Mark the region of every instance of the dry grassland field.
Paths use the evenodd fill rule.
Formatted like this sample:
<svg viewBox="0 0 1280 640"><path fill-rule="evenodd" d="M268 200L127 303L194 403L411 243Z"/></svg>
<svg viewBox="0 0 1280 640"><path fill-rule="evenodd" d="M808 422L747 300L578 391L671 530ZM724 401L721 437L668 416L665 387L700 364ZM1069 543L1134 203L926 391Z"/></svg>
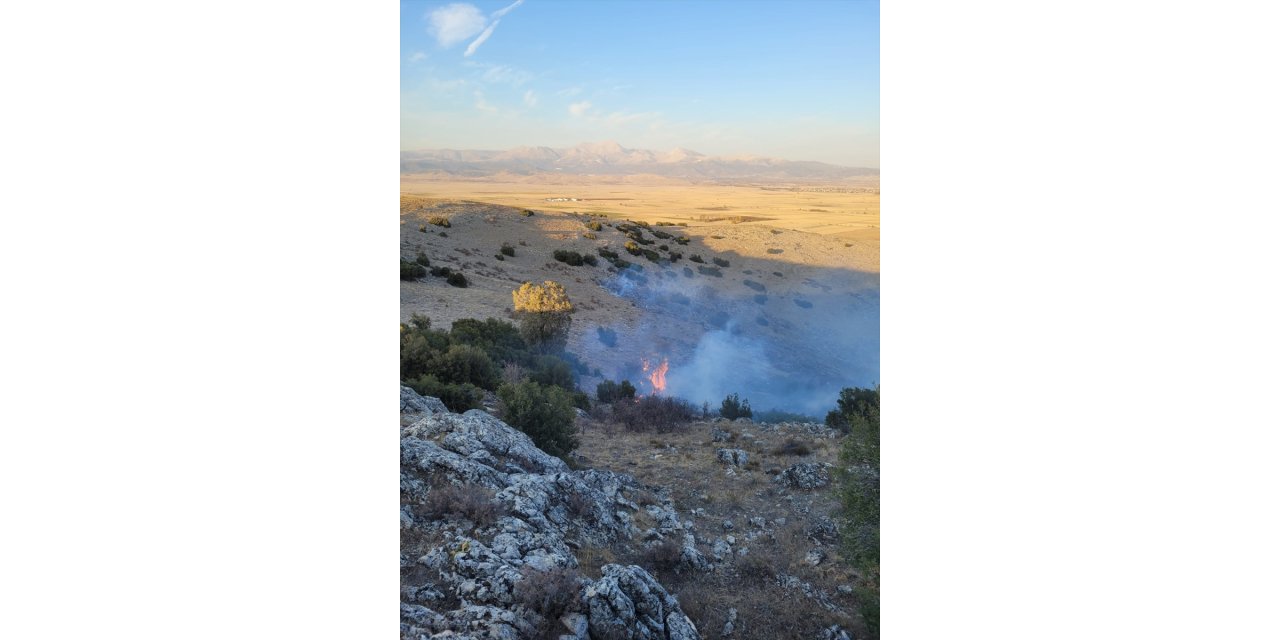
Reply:
<svg viewBox="0 0 1280 640"><path fill-rule="evenodd" d="M402 176L401 193L438 198L472 200L538 210L599 213L649 222L686 222L691 226L722 223L736 219L745 220L739 224L772 226L872 244L878 249L880 218L879 176L838 184L774 185L745 185L695 184L655 177L596 180L580 176L564 176L553 184L543 177L505 182L486 180L441 180L419 175ZM860 264L861 268L878 271L878 250L875 263ZM562 198L574 200L553 201Z"/></svg>

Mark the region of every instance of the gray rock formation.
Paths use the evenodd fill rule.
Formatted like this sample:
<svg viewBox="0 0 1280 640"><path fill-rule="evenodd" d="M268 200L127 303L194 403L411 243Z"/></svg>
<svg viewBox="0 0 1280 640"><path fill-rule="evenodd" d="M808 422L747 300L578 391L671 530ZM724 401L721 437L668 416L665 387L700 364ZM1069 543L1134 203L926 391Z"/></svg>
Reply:
<svg viewBox="0 0 1280 640"><path fill-rule="evenodd" d="M781 472L774 481L790 487L805 489L813 489L829 485L831 480L829 470L830 465L823 463L796 463Z"/></svg>
<svg viewBox="0 0 1280 640"><path fill-rule="evenodd" d="M521 639L538 637L691 640L700 636L677 602L653 577L638 566L604 565L599 581L578 575L574 550L585 545L602 545L646 535L684 537L688 564L705 568L708 563L693 545L693 536L678 519L669 497L643 508L648 530L640 531L634 522L641 509L632 499L643 490L662 495L658 488L644 487L631 476L598 470L573 471L561 460L540 451L526 435L477 409L460 415L448 412L437 398L424 398L402 385L401 470L402 589L401 637L417 640L440 637Z"/></svg>
<svg viewBox="0 0 1280 640"><path fill-rule="evenodd" d="M732 466L742 466L746 464L748 459L748 453L741 449L716 449L717 460L722 463Z"/></svg>

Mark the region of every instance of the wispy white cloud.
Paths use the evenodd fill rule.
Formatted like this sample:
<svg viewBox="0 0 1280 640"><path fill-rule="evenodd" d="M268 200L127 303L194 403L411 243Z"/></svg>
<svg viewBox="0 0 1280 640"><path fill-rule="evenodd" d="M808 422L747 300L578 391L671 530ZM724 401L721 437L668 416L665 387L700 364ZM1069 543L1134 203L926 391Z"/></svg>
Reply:
<svg viewBox="0 0 1280 640"><path fill-rule="evenodd" d="M495 20L473 41L470 44L464 52L464 57L469 57L489 38L500 21Z"/></svg>
<svg viewBox="0 0 1280 640"><path fill-rule="evenodd" d="M415 63L425 59L428 57L426 53L421 51L416 51L409 57L408 61L411 63Z"/></svg>
<svg viewBox="0 0 1280 640"><path fill-rule="evenodd" d="M449 48L467 39L484 30L487 20L476 6L465 3L454 3L436 9L429 14L430 27L429 31L436 39L440 46Z"/></svg>
<svg viewBox="0 0 1280 640"><path fill-rule="evenodd" d="M534 91L531 89L525 92L523 99L525 105L531 108L536 107L538 103L538 99Z"/></svg>
<svg viewBox="0 0 1280 640"><path fill-rule="evenodd" d="M487 69L481 77L481 80L488 83L497 83L508 84L514 87L518 87L524 84L533 78L532 74L522 70L517 69L504 65L491 65L479 64L478 66ZM476 63L467 63L470 65Z"/></svg>
<svg viewBox="0 0 1280 640"><path fill-rule="evenodd" d="M563 89L557 92L556 95L562 97L571 97L576 95L582 92L582 87L578 86Z"/></svg>
<svg viewBox="0 0 1280 640"><path fill-rule="evenodd" d="M591 107L591 102L587 101L580 102L569 104L568 111L572 116L579 117L586 113Z"/></svg>
<svg viewBox="0 0 1280 640"><path fill-rule="evenodd" d="M524 0L517 0L514 3L492 14L492 18L497 19L502 17L522 4L523 4Z"/></svg>
<svg viewBox="0 0 1280 640"><path fill-rule="evenodd" d="M483 44L490 38L498 25L501 18L522 4L524 0L517 0L513 4L493 13L490 17L492 21L483 30L469 45L464 53L464 57L470 57Z"/></svg>

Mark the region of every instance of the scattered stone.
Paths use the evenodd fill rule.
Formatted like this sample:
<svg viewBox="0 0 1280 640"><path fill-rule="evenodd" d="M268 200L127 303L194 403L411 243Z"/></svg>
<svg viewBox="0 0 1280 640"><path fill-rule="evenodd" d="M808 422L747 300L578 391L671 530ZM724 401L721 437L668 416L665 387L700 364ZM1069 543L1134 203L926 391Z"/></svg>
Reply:
<svg viewBox="0 0 1280 640"><path fill-rule="evenodd" d="M733 522L727 519L722 522L722 528L727 531L733 530L734 526Z"/></svg>
<svg viewBox="0 0 1280 640"><path fill-rule="evenodd" d="M742 466L746 464L748 460L748 453L740 449L717 449L716 454L719 462L733 466Z"/></svg>
<svg viewBox="0 0 1280 640"><path fill-rule="evenodd" d="M805 561L809 564L815 566L819 565L825 557L825 555L823 551L819 549L812 549L805 555Z"/></svg>
<svg viewBox="0 0 1280 640"><path fill-rule="evenodd" d="M852 594L854 590L852 586L846 584L844 585L839 585L836 590L842 594L848 595Z"/></svg>
<svg viewBox="0 0 1280 640"><path fill-rule="evenodd" d="M851 640L850 635L838 625L833 625L818 633L817 640Z"/></svg>
<svg viewBox="0 0 1280 640"><path fill-rule="evenodd" d="M762 529L766 526L766 522L765 518L761 517L753 517L748 520L751 525L758 528Z"/></svg>
<svg viewBox="0 0 1280 640"><path fill-rule="evenodd" d="M731 438L730 432L717 428L713 428L712 433L712 438L713 442L728 442Z"/></svg>
<svg viewBox="0 0 1280 640"><path fill-rule="evenodd" d="M735 630L735 626L738 616L737 608L730 608L728 614L726 621L721 633L722 636L729 636L733 634Z"/></svg>

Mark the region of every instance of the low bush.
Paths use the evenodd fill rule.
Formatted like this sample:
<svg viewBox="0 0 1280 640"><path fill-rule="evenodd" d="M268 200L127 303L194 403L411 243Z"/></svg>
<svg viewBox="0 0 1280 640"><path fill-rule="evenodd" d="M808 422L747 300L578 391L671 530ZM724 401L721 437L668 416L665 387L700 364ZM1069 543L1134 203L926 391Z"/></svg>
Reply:
<svg viewBox="0 0 1280 640"><path fill-rule="evenodd" d="M687 278L692 278L694 274L693 270L687 267L682 269L683 275Z"/></svg>
<svg viewBox="0 0 1280 640"><path fill-rule="evenodd" d="M538 631L548 637L558 637L550 631L560 625L559 619L573 608L578 601L581 577L576 569L565 567L554 567L544 572L527 565L521 572L521 579L512 586L512 594L517 602L541 616L544 625Z"/></svg>
<svg viewBox="0 0 1280 640"><path fill-rule="evenodd" d="M679 568L682 554L682 547L673 535L645 549L641 557L641 566L653 574L668 574L675 571Z"/></svg>
<svg viewBox="0 0 1280 640"><path fill-rule="evenodd" d="M468 383L484 389L496 390L499 383L499 370L484 350L475 346L463 344L454 344L441 356L434 359L428 367L429 373L438 379L450 381L454 383Z"/></svg>
<svg viewBox="0 0 1280 640"><path fill-rule="evenodd" d="M793 438L788 438L783 444L775 448L772 453L775 455L788 455L801 456L810 455L812 452L807 445Z"/></svg>
<svg viewBox="0 0 1280 640"><path fill-rule="evenodd" d="M522 213L523 216L527 217L531 217L535 215L535 211L525 209Z"/></svg>
<svg viewBox="0 0 1280 640"><path fill-rule="evenodd" d="M597 239L597 235L592 232L583 232L582 237L586 239L593 240Z"/></svg>
<svg viewBox="0 0 1280 640"><path fill-rule="evenodd" d="M431 487L422 505L428 517L434 520L457 519L467 520L479 526L491 526L507 512L501 503L494 500L495 493L492 489L476 484L465 484L460 486L449 484Z"/></svg>
<svg viewBox="0 0 1280 640"><path fill-rule="evenodd" d="M662 258L658 252L648 249L642 249L641 252L643 253L644 257L653 262L658 262Z"/></svg>
<svg viewBox="0 0 1280 640"><path fill-rule="evenodd" d="M770 248L765 251L769 254L780 254L784 252L784 250L782 249L774 248Z"/></svg>
<svg viewBox="0 0 1280 640"><path fill-rule="evenodd" d="M625 250L632 255L640 255L642 250L636 243L632 241L628 241L624 245Z"/></svg>
<svg viewBox="0 0 1280 640"><path fill-rule="evenodd" d="M421 395L435 397L441 400L450 411L456 413L462 413L468 410L481 408L484 394L480 388L468 383L459 384L442 382L434 376L429 374L406 380L405 383Z"/></svg>
<svg viewBox="0 0 1280 640"><path fill-rule="evenodd" d="M717 257L713 257L713 263L718 266L726 268L730 266L730 261Z"/></svg>
<svg viewBox="0 0 1280 640"><path fill-rule="evenodd" d="M430 216L427 221L429 224L447 228L451 227L450 219L448 217L436 215L437 216Z"/></svg>
<svg viewBox="0 0 1280 640"><path fill-rule="evenodd" d="M553 256L555 260L572 266L581 266L583 263L583 256L575 251L558 249L553 252Z"/></svg>
<svg viewBox="0 0 1280 640"><path fill-rule="evenodd" d="M426 276L428 272L425 267L417 263L400 260L400 279L403 281L415 281L422 277Z"/></svg>
<svg viewBox="0 0 1280 640"><path fill-rule="evenodd" d="M753 414L748 400L744 399L740 399L736 392L725 397L720 408L720 415L726 419L733 420L740 417L751 418Z"/></svg>
<svg viewBox="0 0 1280 640"><path fill-rule="evenodd" d="M428 256L422 252L417 252L414 262L424 267L430 267L430 262Z"/></svg>
<svg viewBox="0 0 1280 640"><path fill-rule="evenodd" d="M460 288L466 288L469 283L465 276L460 272L453 272L447 276L446 281L449 285Z"/></svg>
<svg viewBox="0 0 1280 640"><path fill-rule="evenodd" d="M636 389L628 380L624 380L619 383L616 383L610 380L605 380L597 385L596 393L598 402L608 404L612 404L620 400L633 400L635 397Z"/></svg>
<svg viewBox="0 0 1280 640"><path fill-rule="evenodd" d="M597 335L600 342L606 346L611 348L616 346L617 342L617 332L611 329L603 327L597 327Z"/></svg>
<svg viewBox="0 0 1280 640"><path fill-rule="evenodd" d="M680 237L677 237L673 240L678 244L683 245L687 245L690 239L684 235Z"/></svg>
<svg viewBox="0 0 1280 640"><path fill-rule="evenodd" d="M515 257L515 247L505 242L500 246L500 254L511 257Z"/></svg>
<svg viewBox="0 0 1280 640"><path fill-rule="evenodd" d="M713 267L699 266L697 269L700 274L717 277L722 277L722 273L718 267Z"/></svg>
<svg viewBox="0 0 1280 640"><path fill-rule="evenodd" d="M813 307L813 303L809 301L800 298L796 298L792 301L798 306L805 309L809 309Z"/></svg>
<svg viewBox="0 0 1280 640"><path fill-rule="evenodd" d="M447 277L453 273L452 268L445 266L430 267L430 274L434 277Z"/></svg>
<svg viewBox="0 0 1280 640"><path fill-rule="evenodd" d="M530 436L536 446L549 454L564 458L579 445L574 430L575 413L570 394L557 386L545 386L533 381L511 385L504 385L499 388L498 395L501 402L500 412L504 421Z"/></svg>
<svg viewBox="0 0 1280 640"><path fill-rule="evenodd" d="M704 259L698 254L692 254L689 258L691 262L700 263L704 263Z"/></svg>
<svg viewBox="0 0 1280 640"><path fill-rule="evenodd" d="M614 404L614 419L631 431L655 431L660 433L671 432L681 426L685 426L695 418L697 412L689 402L676 398L660 396L644 396L634 401L619 401Z"/></svg>
<svg viewBox="0 0 1280 640"><path fill-rule="evenodd" d="M420 225L419 227L419 231L423 233L427 233L427 229L426 225Z"/></svg>
<svg viewBox="0 0 1280 640"><path fill-rule="evenodd" d="M762 283L749 279L744 279L743 281L744 285L751 289L762 293L766 291L767 287Z"/></svg>
<svg viewBox="0 0 1280 640"><path fill-rule="evenodd" d="M576 379L573 369L569 363L559 357L548 355L544 355L535 359L532 364L532 369L529 377L533 381L546 386L555 386L568 391L576 390Z"/></svg>
<svg viewBox="0 0 1280 640"><path fill-rule="evenodd" d="M589 230L598 232L602 230L602 226L600 222L595 220L591 220L585 223L586 226Z"/></svg>

